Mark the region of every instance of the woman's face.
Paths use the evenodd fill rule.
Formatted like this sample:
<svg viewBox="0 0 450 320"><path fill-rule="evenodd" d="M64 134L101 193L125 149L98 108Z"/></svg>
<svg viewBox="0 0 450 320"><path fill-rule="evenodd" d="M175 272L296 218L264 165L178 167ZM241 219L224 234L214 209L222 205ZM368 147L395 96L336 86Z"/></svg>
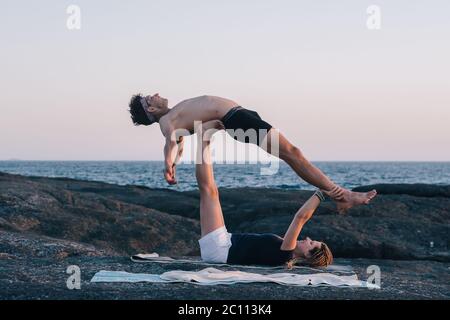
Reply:
<svg viewBox="0 0 450 320"><path fill-rule="evenodd" d="M303 256L307 258L310 257L310 251L315 248L320 248L322 243L321 242L312 240L308 237L307 237L303 240L297 241L297 251Z"/></svg>

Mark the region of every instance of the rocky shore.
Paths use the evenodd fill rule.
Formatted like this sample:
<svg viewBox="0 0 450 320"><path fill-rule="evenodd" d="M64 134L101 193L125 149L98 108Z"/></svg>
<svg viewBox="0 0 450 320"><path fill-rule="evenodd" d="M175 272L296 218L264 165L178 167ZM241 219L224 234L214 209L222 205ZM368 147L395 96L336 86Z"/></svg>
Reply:
<svg viewBox="0 0 450 320"><path fill-rule="evenodd" d="M416 185L378 185L358 188L362 190L374 187L380 193L371 205L353 209L345 215L337 215L332 202L324 202L301 234L328 243L339 263L351 265L362 280L367 278L366 267L375 264L380 267L382 274L382 290L328 288L290 288L274 285L251 284L230 286L200 287L189 284L90 284L89 279L99 270L122 270L132 272L158 273L187 266L148 264L133 264L128 258L133 253L154 252L175 257L198 257L199 216L199 197L196 191L183 192L134 186L123 186L61 178L29 177L0 173L0 299L209 299L300 299L450 299L450 186ZM251 188L221 189L220 194L227 227L230 232L271 232L283 235L294 213L310 195L310 191ZM65 272L68 265L79 265L82 271L82 290L68 290L65 283L68 276Z"/></svg>

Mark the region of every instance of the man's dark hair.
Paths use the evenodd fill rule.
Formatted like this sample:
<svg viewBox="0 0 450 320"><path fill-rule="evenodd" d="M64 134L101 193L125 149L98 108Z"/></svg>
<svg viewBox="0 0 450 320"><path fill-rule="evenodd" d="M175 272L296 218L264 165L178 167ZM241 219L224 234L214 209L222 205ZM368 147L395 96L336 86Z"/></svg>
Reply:
<svg viewBox="0 0 450 320"><path fill-rule="evenodd" d="M140 94L135 94L131 99L129 105L129 111L131 115L131 118L135 126L142 125L151 125L152 123L147 116L145 112L141 103L141 99L144 97Z"/></svg>

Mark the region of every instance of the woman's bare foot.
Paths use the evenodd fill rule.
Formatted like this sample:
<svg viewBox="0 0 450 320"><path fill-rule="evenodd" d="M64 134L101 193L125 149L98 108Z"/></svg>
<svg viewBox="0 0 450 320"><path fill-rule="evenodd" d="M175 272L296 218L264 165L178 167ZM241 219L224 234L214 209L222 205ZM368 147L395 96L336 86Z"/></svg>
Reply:
<svg viewBox="0 0 450 320"><path fill-rule="evenodd" d="M340 200L336 199L335 201L337 205L337 209L339 213L345 213L349 209L355 206L360 205L367 205L377 194L376 190L372 190L368 192L355 192L348 190L344 189L343 196Z"/></svg>

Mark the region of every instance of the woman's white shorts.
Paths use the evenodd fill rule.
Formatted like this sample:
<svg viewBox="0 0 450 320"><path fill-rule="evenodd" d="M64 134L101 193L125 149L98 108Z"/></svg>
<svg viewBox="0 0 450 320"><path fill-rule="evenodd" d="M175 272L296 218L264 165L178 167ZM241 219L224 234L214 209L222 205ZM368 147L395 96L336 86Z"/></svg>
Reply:
<svg viewBox="0 0 450 320"><path fill-rule="evenodd" d="M231 234L227 232L225 225L207 234L199 240L201 255L202 260L206 262L217 263L226 263L227 261L229 249L232 245L231 240Z"/></svg>

